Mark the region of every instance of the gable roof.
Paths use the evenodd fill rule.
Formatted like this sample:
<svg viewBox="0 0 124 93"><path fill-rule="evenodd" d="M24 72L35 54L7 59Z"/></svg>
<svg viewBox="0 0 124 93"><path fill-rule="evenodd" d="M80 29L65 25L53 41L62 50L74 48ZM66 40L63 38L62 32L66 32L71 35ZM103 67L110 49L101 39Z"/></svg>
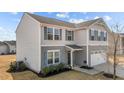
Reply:
<svg viewBox="0 0 124 93"><path fill-rule="evenodd" d="M50 24L63 26L68 27L75 28L75 24L73 23L71 23L63 21L57 19L51 18L46 17L33 14L27 13L29 15L41 23L45 23Z"/></svg>
<svg viewBox="0 0 124 93"><path fill-rule="evenodd" d="M26 13L29 15L33 18L41 23L51 24L56 25L63 26L67 27L74 28L87 27L91 25L99 20L105 21L101 18L96 19L83 22L77 24L64 21L59 20L57 19L45 17L33 14L29 13Z"/></svg>
<svg viewBox="0 0 124 93"><path fill-rule="evenodd" d="M0 41L0 47L2 45L6 45L4 42Z"/></svg>
<svg viewBox="0 0 124 93"><path fill-rule="evenodd" d="M16 41L4 41L4 43L6 43L10 45L16 45Z"/></svg>

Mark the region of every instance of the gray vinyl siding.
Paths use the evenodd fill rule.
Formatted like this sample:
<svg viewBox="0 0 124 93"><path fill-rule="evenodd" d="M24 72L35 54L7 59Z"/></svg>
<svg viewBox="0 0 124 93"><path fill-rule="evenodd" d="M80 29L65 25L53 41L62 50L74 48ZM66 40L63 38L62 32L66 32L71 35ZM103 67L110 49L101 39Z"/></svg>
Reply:
<svg viewBox="0 0 124 93"><path fill-rule="evenodd" d="M50 50L60 50L60 62L63 63L67 64L68 62L68 60L67 57L68 59L67 55L68 51L69 51L71 50L64 46L44 46L46 47L41 47L41 66L42 68L46 66L48 66L47 59L47 51ZM74 51L73 54L73 61L74 65L76 65L80 66L84 65L84 61L86 61L87 56L86 58L87 53L86 55L87 51L86 53L86 46L82 46L82 49L84 50Z"/></svg>
<svg viewBox="0 0 124 93"><path fill-rule="evenodd" d="M50 50L60 50L60 62L63 63L67 63L67 55L66 50L64 46L47 46L45 47L41 47L41 51L42 49L41 54L41 64L42 62L41 66L42 68L46 66L48 66L47 57L47 51Z"/></svg>
<svg viewBox="0 0 124 93"><path fill-rule="evenodd" d="M76 51L74 52L73 56L74 60L73 58L74 64L75 65L79 66L86 65L84 62L85 61L87 61L87 56L86 52L87 54L86 50L86 46L82 46L82 49L84 50Z"/></svg>
<svg viewBox="0 0 124 93"><path fill-rule="evenodd" d="M88 59L89 57L89 64L88 64L90 67L91 63L91 55L92 53L90 52L95 51L103 50L106 51L107 50L107 46L88 46L89 50Z"/></svg>

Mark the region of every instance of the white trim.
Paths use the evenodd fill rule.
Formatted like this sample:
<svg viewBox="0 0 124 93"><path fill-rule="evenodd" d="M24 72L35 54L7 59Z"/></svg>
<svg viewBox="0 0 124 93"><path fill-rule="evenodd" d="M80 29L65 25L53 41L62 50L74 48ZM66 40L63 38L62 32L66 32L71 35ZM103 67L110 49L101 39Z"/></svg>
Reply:
<svg viewBox="0 0 124 93"><path fill-rule="evenodd" d="M47 65L52 65L60 63L60 50L47 50ZM52 64L48 64L48 53L51 52L53 53L53 63ZM55 63L55 52L59 52L59 62L57 63Z"/></svg>
<svg viewBox="0 0 124 93"><path fill-rule="evenodd" d="M87 56L87 65L89 65L89 47L88 49L89 43L89 29L87 29L87 35L86 33L87 37L86 41L87 39L86 44Z"/></svg>
<svg viewBox="0 0 124 93"><path fill-rule="evenodd" d="M73 70L73 50L71 50L71 66Z"/></svg>
<svg viewBox="0 0 124 93"><path fill-rule="evenodd" d="M40 45L41 45L41 30L42 29L41 26L39 26L39 46L38 47L39 47L39 64L40 64L40 71L42 69L41 67L42 67L41 65L43 64L41 63L41 51L42 51ZM40 24L39 24L40 25Z"/></svg>

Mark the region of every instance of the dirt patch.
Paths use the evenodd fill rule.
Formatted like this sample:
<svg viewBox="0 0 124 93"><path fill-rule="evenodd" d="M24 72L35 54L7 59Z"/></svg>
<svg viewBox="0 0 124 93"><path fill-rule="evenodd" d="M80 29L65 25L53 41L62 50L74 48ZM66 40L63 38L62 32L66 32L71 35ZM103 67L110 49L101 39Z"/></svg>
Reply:
<svg viewBox="0 0 124 93"><path fill-rule="evenodd" d="M10 62L15 61L16 57L15 55L3 55L1 56L0 57L0 80L12 80L13 78L11 74L12 73L5 72L8 70Z"/></svg>

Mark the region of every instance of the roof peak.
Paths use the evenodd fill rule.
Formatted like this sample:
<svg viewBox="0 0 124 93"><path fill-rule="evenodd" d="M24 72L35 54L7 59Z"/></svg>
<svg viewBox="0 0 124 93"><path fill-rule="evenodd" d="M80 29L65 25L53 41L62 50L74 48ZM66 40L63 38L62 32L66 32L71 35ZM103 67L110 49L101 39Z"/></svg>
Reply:
<svg viewBox="0 0 124 93"><path fill-rule="evenodd" d="M35 14L30 14L32 13L24 12L35 19L41 23L45 23L57 25L70 27L75 28L84 26L88 26L95 22L99 20L103 20L103 18L100 18L89 20L83 22L77 23L79 24L69 22L67 21L60 20L55 18L52 18L48 17Z"/></svg>

